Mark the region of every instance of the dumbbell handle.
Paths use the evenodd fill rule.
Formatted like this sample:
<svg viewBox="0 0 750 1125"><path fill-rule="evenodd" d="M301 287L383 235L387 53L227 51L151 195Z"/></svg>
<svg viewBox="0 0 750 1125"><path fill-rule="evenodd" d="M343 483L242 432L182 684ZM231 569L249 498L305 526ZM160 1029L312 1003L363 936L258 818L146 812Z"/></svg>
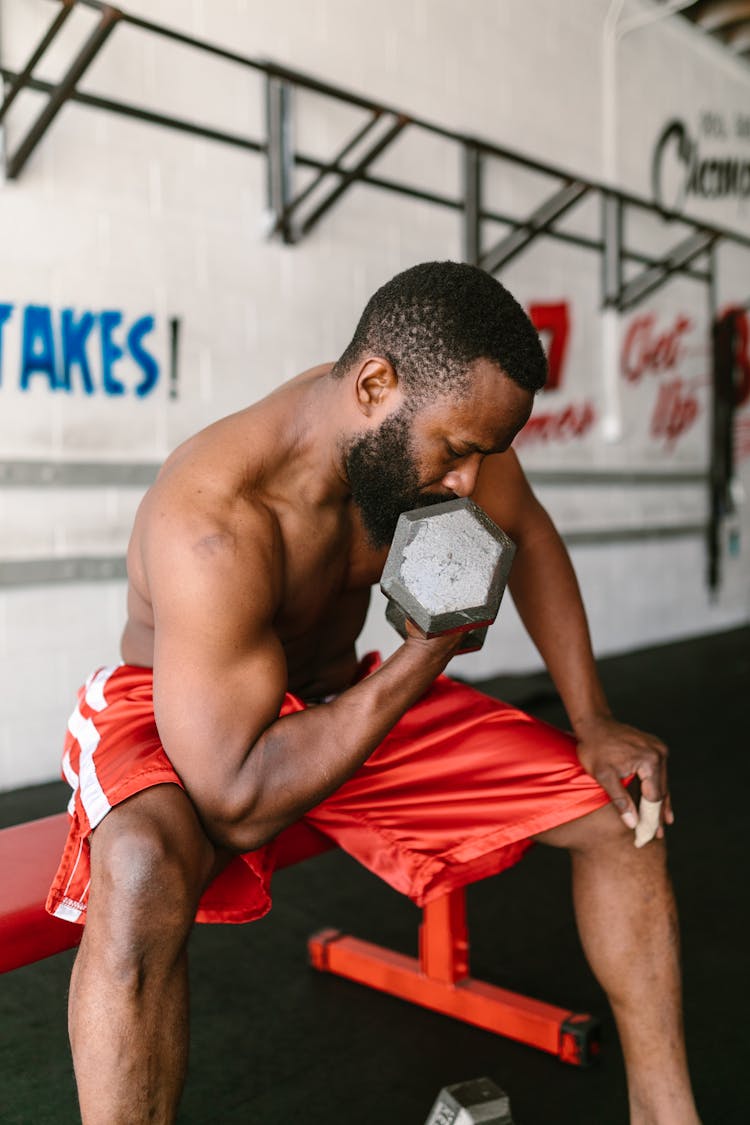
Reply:
<svg viewBox="0 0 750 1125"><path fill-rule="evenodd" d="M464 634L464 639L454 655L459 655L480 650L486 638L489 626L485 625L477 628L472 626L465 628L446 630L445 634L460 632ZM406 624L407 617L404 610L393 601L389 599L386 610L386 619L405 640L408 635Z"/></svg>

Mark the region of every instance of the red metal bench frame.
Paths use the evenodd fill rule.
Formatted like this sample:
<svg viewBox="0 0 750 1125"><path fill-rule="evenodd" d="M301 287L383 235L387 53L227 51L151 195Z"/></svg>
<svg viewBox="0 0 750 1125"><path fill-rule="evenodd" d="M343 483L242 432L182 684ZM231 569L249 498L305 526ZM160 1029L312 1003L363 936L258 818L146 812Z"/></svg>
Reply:
<svg viewBox="0 0 750 1125"><path fill-rule="evenodd" d="M318 970L333 973L551 1053L572 1065L587 1066L599 1052L599 1023L591 1016L541 1002L472 978L469 974L469 948L464 891L461 887L425 905L419 938L419 958L413 958L329 929L314 934L309 941L309 961ZM68 828L67 814L60 814L0 830L0 869L3 873L5 899L0 903L0 972L9 971L78 945L83 927L50 916L43 910L47 892L61 855ZM334 842L302 821L285 830L278 839L278 867L289 866L335 847Z"/></svg>

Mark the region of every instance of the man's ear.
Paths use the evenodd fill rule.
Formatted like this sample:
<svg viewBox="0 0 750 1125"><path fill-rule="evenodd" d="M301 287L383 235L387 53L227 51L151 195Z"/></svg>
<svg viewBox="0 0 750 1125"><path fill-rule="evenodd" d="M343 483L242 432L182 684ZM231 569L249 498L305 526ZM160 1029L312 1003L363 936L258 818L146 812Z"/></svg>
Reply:
<svg viewBox="0 0 750 1125"><path fill-rule="evenodd" d="M387 358L375 356L368 358L362 362L356 376L355 389L359 410L369 417L390 402L393 396L400 393L398 377L393 366Z"/></svg>

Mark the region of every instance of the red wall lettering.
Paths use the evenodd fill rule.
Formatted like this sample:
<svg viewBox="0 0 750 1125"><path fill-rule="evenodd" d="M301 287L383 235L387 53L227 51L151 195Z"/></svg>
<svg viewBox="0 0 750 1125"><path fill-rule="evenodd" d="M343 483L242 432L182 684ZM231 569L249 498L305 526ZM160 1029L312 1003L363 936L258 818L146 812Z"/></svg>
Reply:
<svg viewBox="0 0 750 1125"><path fill-rule="evenodd" d="M651 421L651 433L654 438L664 438L666 446L672 446L680 436L693 426L701 412L698 400L685 381L678 376L660 386Z"/></svg>
<svg viewBox="0 0 750 1125"><path fill-rule="evenodd" d="M580 440L590 431L596 420L595 406L589 400L581 403L568 406L558 411L535 413L516 437L514 444L515 448L535 444L546 444L550 442L563 442Z"/></svg>
<svg viewBox="0 0 750 1125"><path fill-rule="evenodd" d="M544 388L545 392L558 389L562 382L570 328L569 302L559 302L557 303L537 303L530 305L528 311L530 319L539 333L547 334L548 377Z"/></svg>
<svg viewBox="0 0 750 1125"><path fill-rule="evenodd" d="M637 382L647 373L657 374L674 369L681 358L681 345L684 334L692 327L693 323L689 317L681 315L677 317L672 328L660 333L655 330L656 317L652 312L634 318L627 329L623 343L621 358L621 373L628 381Z"/></svg>

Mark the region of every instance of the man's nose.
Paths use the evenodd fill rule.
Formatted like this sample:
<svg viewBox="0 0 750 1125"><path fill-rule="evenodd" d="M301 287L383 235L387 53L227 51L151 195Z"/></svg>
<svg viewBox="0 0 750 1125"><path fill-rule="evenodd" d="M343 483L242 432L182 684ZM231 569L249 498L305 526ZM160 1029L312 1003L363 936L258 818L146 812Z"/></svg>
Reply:
<svg viewBox="0 0 750 1125"><path fill-rule="evenodd" d="M453 492L459 497L468 497L474 491L482 459L481 454L475 454L466 458L456 467L450 470L444 477L441 483L449 490Z"/></svg>

